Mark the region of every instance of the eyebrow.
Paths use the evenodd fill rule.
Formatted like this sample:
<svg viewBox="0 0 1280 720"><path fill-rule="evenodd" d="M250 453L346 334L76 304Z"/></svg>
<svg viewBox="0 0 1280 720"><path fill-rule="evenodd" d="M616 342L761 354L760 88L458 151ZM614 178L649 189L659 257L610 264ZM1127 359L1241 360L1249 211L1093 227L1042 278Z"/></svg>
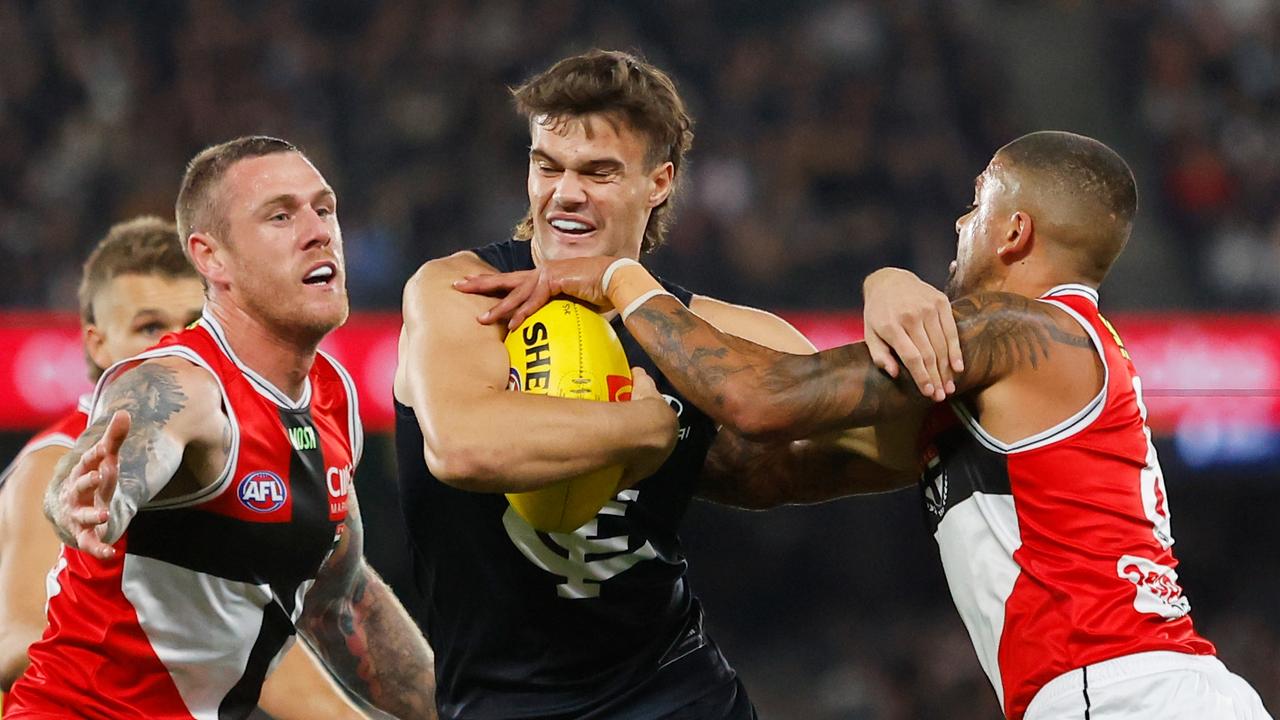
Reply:
<svg viewBox="0 0 1280 720"><path fill-rule="evenodd" d="M283 193L267 200L259 205L256 212L260 212L268 208L279 205L288 207L298 205L298 196L290 193ZM326 186L312 196L311 201L313 202L325 199L336 201L336 195L332 188Z"/></svg>
<svg viewBox="0 0 1280 720"><path fill-rule="evenodd" d="M609 157L603 158L595 158L584 162L578 167L581 169L600 169L604 168L617 169L624 168L625 164L620 159ZM543 151L535 148L530 148L530 157L536 159L543 159L553 164L564 167L564 163L562 163Z"/></svg>

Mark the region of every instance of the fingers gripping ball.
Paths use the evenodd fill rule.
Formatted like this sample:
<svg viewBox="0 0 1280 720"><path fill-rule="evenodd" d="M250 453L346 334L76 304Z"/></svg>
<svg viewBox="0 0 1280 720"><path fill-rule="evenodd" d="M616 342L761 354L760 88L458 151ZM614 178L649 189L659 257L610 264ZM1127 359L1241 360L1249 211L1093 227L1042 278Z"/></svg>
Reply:
<svg viewBox="0 0 1280 720"><path fill-rule="evenodd" d="M509 389L528 393L592 401L618 402L630 399L632 380L627 357L614 331L601 315L578 303L565 300L553 300L528 318L520 327L508 334L505 343L511 363ZM616 494L623 471L622 466L614 466L566 479L535 491L506 494L510 504L532 527L545 532L570 533L590 520Z"/></svg>

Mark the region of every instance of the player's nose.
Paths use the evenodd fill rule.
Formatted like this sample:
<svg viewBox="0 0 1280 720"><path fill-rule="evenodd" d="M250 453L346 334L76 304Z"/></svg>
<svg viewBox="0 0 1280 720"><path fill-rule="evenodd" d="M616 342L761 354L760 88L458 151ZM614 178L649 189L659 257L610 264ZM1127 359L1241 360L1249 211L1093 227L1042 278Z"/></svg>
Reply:
<svg viewBox="0 0 1280 720"><path fill-rule="evenodd" d="M571 171L564 171L556 185L553 200L558 207L576 207L586 202L585 188L578 173Z"/></svg>

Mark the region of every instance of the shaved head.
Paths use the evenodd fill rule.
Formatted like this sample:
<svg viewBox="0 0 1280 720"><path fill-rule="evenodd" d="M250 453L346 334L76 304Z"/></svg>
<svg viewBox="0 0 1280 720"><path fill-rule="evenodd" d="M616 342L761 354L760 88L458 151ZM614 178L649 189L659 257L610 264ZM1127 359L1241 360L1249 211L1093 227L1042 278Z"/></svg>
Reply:
<svg viewBox="0 0 1280 720"><path fill-rule="evenodd" d="M1010 200L1033 214L1042 234L1060 245L1079 261L1078 272L1099 284L1128 240L1137 207L1136 181L1129 167L1117 153L1099 141L1069 132L1043 131L1022 136L997 151L987 172L1002 175L1012 194Z"/></svg>

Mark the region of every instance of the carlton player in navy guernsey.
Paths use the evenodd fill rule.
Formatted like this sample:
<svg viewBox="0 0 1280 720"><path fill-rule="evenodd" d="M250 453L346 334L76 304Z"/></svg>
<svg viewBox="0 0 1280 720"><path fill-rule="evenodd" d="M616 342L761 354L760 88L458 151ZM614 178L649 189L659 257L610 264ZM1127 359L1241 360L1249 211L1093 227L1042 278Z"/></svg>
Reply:
<svg viewBox="0 0 1280 720"><path fill-rule="evenodd" d="M202 320L182 333L168 336L155 348L107 369L94 395L89 426L58 469L47 494L46 510L67 546L49 576L48 631L30 650L31 665L13 688L5 718L64 718L68 709L90 718L244 718L254 709L265 677L301 632L339 681L372 705L398 718L435 718L431 651L391 592L363 561L361 524L352 478L363 444L354 385L339 364L316 350L321 339L348 317L343 257L334 191L294 146L273 138L247 137L209 148L191 160L178 198L177 217L188 255L206 283L208 299Z"/></svg>
<svg viewBox="0 0 1280 720"><path fill-rule="evenodd" d="M958 610L1007 717L1012 720L1270 718L1254 691L1213 657L1214 647L1196 632L1177 577L1167 493L1146 420L1141 381L1118 334L1098 311L1098 287L1129 236L1137 202L1136 184L1125 162L1101 142L1064 132L1043 132L1021 137L998 151L976 182L974 205L957 222L958 246L948 290L958 327L965 362L937 381L956 393L950 404L927 409L919 396L880 371L867 344L859 343L808 356L787 356L718 331L627 259L593 258L544 263L537 272L466 283L468 291L515 290L490 315L518 322L556 290L601 306L622 307L626 327L678 388L721 423L754 438L780 438L904 417L921 448L923 506ZM919 296L919 280L899 270L868 277L868 305L896 295ZM932 342L893 338L890 346L915 352L931 352ZM926 329L942 319L925 311L916 337L942 335Z"/></svg>
<svg viewBox="0 0 1280 720"><path fill-rule="evenodd" d="M404 322L395 387L400 484L424 615L418 618L436 652L441 717L492 720L500 718L751 718L755 714L742 684L704 628L701 608L687 581L678 528L692 496L758 507L798 498L781 483L756 482L757 461L776 449L753 447L717 425L658 371L618 320L613 324L636 371L631 402L591 403L507 391L506 328L479 324L476 319L493 301L454 290L466 276L533 268L551 259L606 255L638 257L662 241L678 170L691 141L690 120L670 79L658 69L624 53L596 51L562 61L515 91L516 103L532 131L527 182L531 206L514 239L426 263L409 282L404 292ZM624 489L581 529L567 534L538 533L514 513L501 493L534 489L579 473L617 464L625 466ZM793 328L769 313L732 305L663 285L719 328L787 352L812 352L812 346ZM818 446L843 455L843 437Z"/></svg>

